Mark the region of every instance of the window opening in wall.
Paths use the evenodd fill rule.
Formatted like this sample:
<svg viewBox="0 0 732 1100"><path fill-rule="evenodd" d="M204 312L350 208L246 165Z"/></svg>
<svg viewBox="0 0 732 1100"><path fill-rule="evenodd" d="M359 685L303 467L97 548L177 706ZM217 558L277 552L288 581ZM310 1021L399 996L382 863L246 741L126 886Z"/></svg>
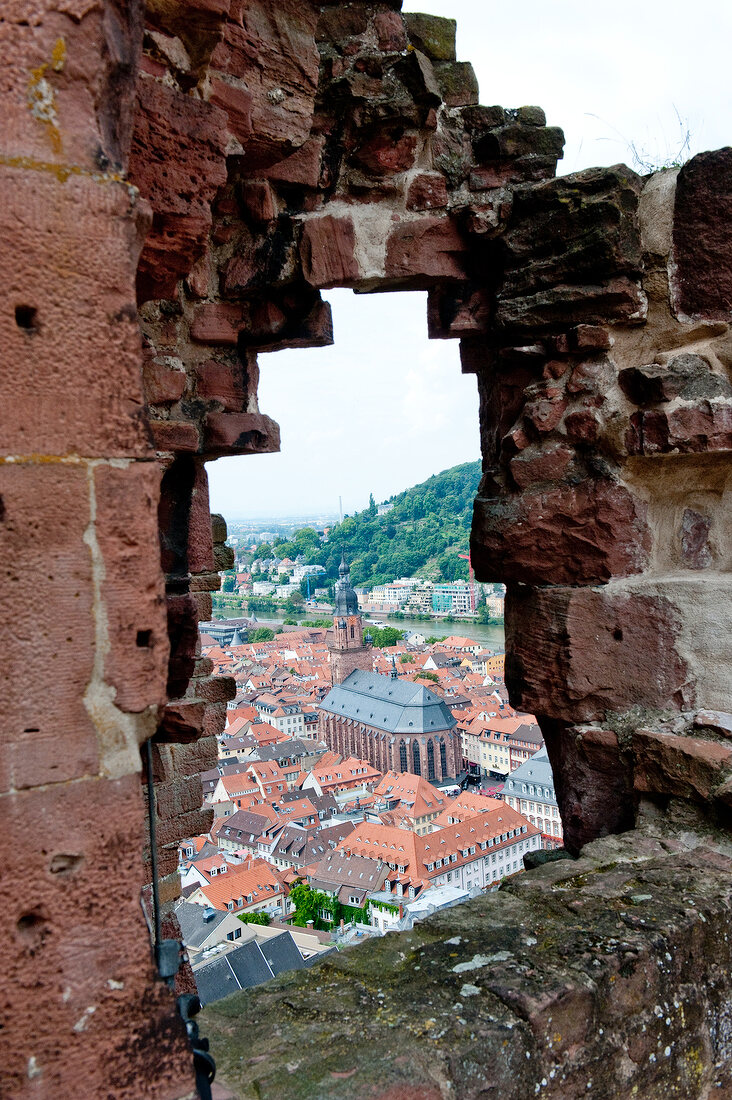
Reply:
<svg viewBox="0 0 732 1100"><path fill-rule="evenodd" d="M456 342L427 342L424 293L358 297L346 291L333 291L335 348L259 354L258 407L281 422L282 452L208 464L211 510L223 514L228 529L221 591L213 596L213 619L201 626L202 653L213 655L215 672L235 678L235 696L228 701L217 774L203 777L206 797L217 815L209 841L218 845L217 819L241 814L242 833L260 840L231 854L229 911L262 909L271 920L288 918L347 942L348 929L369 922L370 903L416 905L427 889L440 905L440 890L490 889L494 884L480 852L506 832L471 802L445 816L472 772L483 793L492 794L485 758L470 759L471 721L497 722L493 736L504 741L507 767L512 742L505 726L506 703L501 691L502 627L484 609L502 593L475 585L467 555L472 504L480 476L475 382L459 373ZM381 864L380 830L401 831L407 827L420 839L439 835L444 846L426 884L410 861L392 864L394 878L341 905L339 874L347 881L355 859ZM233 891L251 860L265 873L311 867L303 882L288 893L271 882L272 900L263 904L263 892L233 899ZM310 841L298 845L296 832L314 824L338 832L315 852ZM459 831L470 818L480 816L479 848L459 840ZM262 784L262 778L277 780L286 756L298 765L286 783ZM403 792L392 778L380 794L379 781L389 770L410 776ZM406 919L386 908L372 924L376 927ZM250 775L251 791L243 797L235 776L243 769ZM293 833L271 844L279 820ZM364 691L383 704L364 711ZM384 681L365 681L357 692L350 681L375 675ZM299 820L287 807L308 802ZM241 756L235 737L247 742ZM260 761L274 772L256 771Z"/></svg>

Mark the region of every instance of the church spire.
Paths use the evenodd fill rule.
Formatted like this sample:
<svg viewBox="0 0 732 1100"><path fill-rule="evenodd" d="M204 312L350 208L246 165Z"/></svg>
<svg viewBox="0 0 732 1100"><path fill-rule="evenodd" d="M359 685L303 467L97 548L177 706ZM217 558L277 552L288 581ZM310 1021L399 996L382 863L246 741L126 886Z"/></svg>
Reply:
<svg viewBox="0 0 732 1100"><path fill-rule="evenodd" d="M358 615L358 601L357 596L350 583L350 571L345 559L345 554L342 554L341 562L339 568L339 578L335 586L335 602L334 615L339 616Z"/></svg>

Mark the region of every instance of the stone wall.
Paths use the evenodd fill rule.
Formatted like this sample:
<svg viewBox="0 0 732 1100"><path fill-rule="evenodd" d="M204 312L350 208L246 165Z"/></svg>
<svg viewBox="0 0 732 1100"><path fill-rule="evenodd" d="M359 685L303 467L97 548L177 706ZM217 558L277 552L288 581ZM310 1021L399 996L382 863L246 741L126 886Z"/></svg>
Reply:
<svg viewBox="0 0 732 1100"><path fill-rule="evenodd" d="M9 874L6 940L12 946L3 984L4 1081L9 1096L87 1095L178 1097L191 1089L190 1059L169 992L155 980L139 892L149 873L139 746L153 735L162 902L168 910L177 893L177 840L207 827L197 773L211 766L233 681L214 678L198 647L197 620L209 617L219 570L231 564L223 521L209 515L205 461L279 449L278 427L257 407L258 353L330 343L333 329L322 289L429 290L429 336L460 339L463 369L478 376L484 475L475 509L472 553L479 578L509 583L507 672L514 702L538 714L552 755L568 847L575 851L597 835L631 829L648 816L694 815L690 833L726 837L731 796L729 694L729 518L724 509L732 434L730 367L732 149L701 155L681 169L641 179L623 165L553 178L563 139L537 107L482 107L471 66L455 59L453 21L399 13L399 3L316 4L310 0L151 0L144 14L137 0L13 0L0 25L6 76L0 167L6 181L2 241L9 290L2 323L6 356L0 532L4 541L7 711L1 756ZM699 1001L694 1034L700 1097L714 1078L726 985L715 975L716 1000ZM710 960L673 976L680 985L710 974ZM700 934L700 919L674 924L676 941ZM715 922L728 901L713 883ZM657 1063L659 1090L672 1062Z"/></svg>

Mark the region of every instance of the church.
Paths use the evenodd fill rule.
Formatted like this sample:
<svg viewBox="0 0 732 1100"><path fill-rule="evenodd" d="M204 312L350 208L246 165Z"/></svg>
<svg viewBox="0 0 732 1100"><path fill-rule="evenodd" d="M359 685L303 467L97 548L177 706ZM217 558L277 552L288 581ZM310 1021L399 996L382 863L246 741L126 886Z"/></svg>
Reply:
<svg viewBox="0 0 732 1100"><path fill-rule="evenodd" d="M388 677L373 672L370 639L365 639L355 591L351 587L348 567L342 559L336 584L333 628L327 637L333 686L319 706L318 733L331 749L343 755L365 759L381 771L412 772L433 782L456 777L462 770L461 738L455 732L456 722L445 702L422 684L398 679L395 671Z"/></svg>

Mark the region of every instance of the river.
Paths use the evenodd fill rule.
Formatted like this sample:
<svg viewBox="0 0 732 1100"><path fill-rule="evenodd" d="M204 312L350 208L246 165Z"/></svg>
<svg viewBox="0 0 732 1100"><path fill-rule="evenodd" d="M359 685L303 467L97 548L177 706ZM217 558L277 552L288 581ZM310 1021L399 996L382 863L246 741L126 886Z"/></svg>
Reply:
<svg viewBox="0 0 732 1100"><path fill-rule="evenodd" d="M460 620L450 623L434 620L425 621L406 618L394 619L388 616L375 615L364 616L365 630L367 630L366 620L372 618L401 630L411 630L422 634L426 637L436 637L441 638L453 635L470 638L483 644L486 648L501 649L505 647L505 636L503 624L481 624Z"/></svg>
<svg viewBox="0 0 732 1100"><path fill-rule="evenodd" d="M407 618L399 619L374 614L373 616L364 615L365 632L368 628L367 621L372 618L402 631L409 630L420 633L427 637L443 638L452 635L467 637L479 642L487 648L502 649L505 645L505 636L503 624L479 624L461 620L449 624L439 620L430 620L426 621ZM220 614L227 618L240 618L246 614L239 609L225 607L215 609L215 614ZM276 629L281 624L281 620L270 620L257 616L260 626ZM324 619L330 617L324 613L314 618ZM299 615L297 621L304 622Z"/></svg>

